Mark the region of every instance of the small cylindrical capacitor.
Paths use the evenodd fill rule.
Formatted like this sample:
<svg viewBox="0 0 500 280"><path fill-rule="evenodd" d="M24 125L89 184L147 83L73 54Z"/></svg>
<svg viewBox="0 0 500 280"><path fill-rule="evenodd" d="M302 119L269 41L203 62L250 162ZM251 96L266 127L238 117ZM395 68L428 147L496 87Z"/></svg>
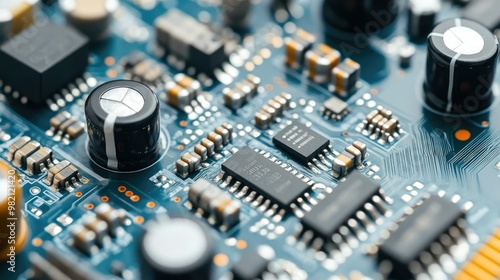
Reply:
<svg viewBox="0 0 500 280"><path fill-rule="evenodd" d="M410 0L409 3L408 29L408 33L411 39L422 39L426 37L432 30L435 24L436 17L441 8L441 0Z"/></svg>
<svg viewBox="0 0 500 280"><path fill-rule="evenodd" d="M224 19L224 23L229 26L235 28L243 28L248 26L249 22L249 18L252 4L252 0L222 0L221 7Z"/></svg>
<svg viewBox="0 0 500 280"><path fill-rule="evenodd" d="M143 279L159 280L163 279L178 280L200 280L211 279L212 260L214 253L214 246L212 238L204 226L193 220L182 218L176 218L160 217L155 221L149 222L141 239L139 252L141 273Z"/></svg>
<svg viewBox="0 0 500 280"><path fill-rule="evenodd" d="M92 40L100 40L108 37L110 33L110 28L112 21L112 15L119 7L119 0L60 0L59 3L61 9L65 15L66 21Z"/></svg>

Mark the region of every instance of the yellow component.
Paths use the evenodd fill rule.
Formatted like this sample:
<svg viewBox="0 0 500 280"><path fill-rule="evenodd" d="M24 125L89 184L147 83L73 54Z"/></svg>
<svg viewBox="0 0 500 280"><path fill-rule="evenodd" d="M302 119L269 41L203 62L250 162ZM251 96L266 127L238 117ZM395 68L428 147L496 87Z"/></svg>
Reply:
<svg viewBox="0 0 500 280"><path fill-rule="evenodd" d="M500 265L496 264L484 256L482 254L482 248L471 261L475 263L477 265L482 268L489 273L493 275L499 275L500 277Z"/></svg>
<svg viewBox="0 0 500 280"><path fill-rule="evenodd" d="M26 221L23 216L21 210L23 206L22 201L22 190L19 181L19 177L16 171L7 164L0 160L0 219L2 225L0 228L0 260L2 261L8 259L10 255L17 253L24 247L28 234L28 229Z"/></svg>
<svg viewBox="0 0 500 280"><path fill-rule="evenodd" d="M294 67L295 63L296 51L298 51L297 49L296 42L292 40L287 40L286 45L286 64L291 67Z"/></svg>
<svg viewBox="0 0 500 280"><path fill-rule="evenodd" d="M497 230L475 254L469 260L454 277L454 280L467 280L471 279L486 280L500 279L500 230Z"/></svg>
<svg viewBox="0 0 500 280"><path fill-rule="evenodd" d="M470 275L476 279L481 280L493 280L496 278L495 277L488 273L480 267L473 263L468 263L463 270L465 272Z"/></svg>
<svg viewBox="0 0 500 280"><path fill-rule="evenodd" d="M496 250L500 252L500 238L493 237L492 236L488 242L489 245Z"/></svg>
<svg viewBox="0 0 500 280"><path fill-rule="evenodd" d="M0 12L3 16L0 19L0 39L4 39L16 34L22 31L33 23L35 16L35 11L39 0L2 0L0 3Z"/></svg>
<svg viewBox="0 0 500 280"><path fill-rule="evenodd" d="M346 156L342 154L341 154L337 156L337 159L345 163L345 164L347 168L347 170L350 170L353 166L353 161L349 158Z"/></svg>
<svg viewBox="0 0 500 280"><path fill-rule="evenodd" d="M476 278L471 276L465 272L463 271L460 272L460 273L455 276L454 280L477 280Z"/></svg>

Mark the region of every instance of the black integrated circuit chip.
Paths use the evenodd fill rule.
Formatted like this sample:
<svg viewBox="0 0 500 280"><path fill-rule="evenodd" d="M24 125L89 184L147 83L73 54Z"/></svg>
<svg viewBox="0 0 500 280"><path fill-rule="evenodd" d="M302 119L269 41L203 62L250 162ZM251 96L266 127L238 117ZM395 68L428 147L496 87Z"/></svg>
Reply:
<svg viewBox="0 0 500 280"><path fill-rule="evenodd" d="M393 264L393 273L399 277L406 277L410 274L409 270L409 266L411 262L419 257L420 253L428 249L432 242L438 240L441 235L457 223L457 221L465 215L458 206L436 195L432 196L415 209L413 214L406 218L384 243L380 247L378 255L379 260L390 260Z"/></svg>
<svg viewBox="0 0 500 280"><path fill-rule="evenodd" d="M89 51L89 40L83 35L69 27L48 22L43 25L33 25L3 44L0 48L0 77L5 83L10 85L33 102L39 103L43 101L51 94L70 83L84 72L88 63Z"/></svg>
<svg viewBox="0 0 500 280"><path fill-rule="evenodd" d="M258 279L267 268L270 261L264 257L260 254L259 254L258 250L251 250L246 252L238 262L233 266L232 270L233 276L235 280L249 280Z"/></svg>
<svg viewBox="0 0 500 280"><path fill-rule="evenodd" d="M308 162L324 150L331 143L328 139L322 136L305 125L298 122L294 122L283 129L273 137L273 142L276 146L289 154L304 164Z"/></svg>
<svg viewBox="0 0 500 280"><path fill-rule="evenodd" d="M308 184L298 178L282 168L280 166L248 147L244 147L236 153L222 164L222 170L227 174L231 176L238 181L277 204L281 207L286 209L309 188Z"/></svg>
<svg viewBox="0 0 500 280"><path fill-rule="evenodd" d="M315 234L325 239L329 238L359 210L363 207L365 203L371 200L373 196L379 192L380 187L364 175L358 172L354 172L346 177L346 181L339 183L337 187L314 207L311 211L306 213L302 220L302 224L308 229L312 230Z"/></svg>

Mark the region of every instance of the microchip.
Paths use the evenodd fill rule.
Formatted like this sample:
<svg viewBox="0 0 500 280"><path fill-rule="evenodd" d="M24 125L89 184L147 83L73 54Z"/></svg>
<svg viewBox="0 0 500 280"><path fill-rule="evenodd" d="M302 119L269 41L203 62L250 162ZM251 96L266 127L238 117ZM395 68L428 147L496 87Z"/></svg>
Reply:
<svg viewBox="0 0 500 280"><path fill-rule="evenodd" d="M222 164L222 170L227 174L256 192L264 196L272 201L282 208L286 209L310 187L307 184L279 166L275 163L248 147L244 147L236 153Z"/></svg>
<svg viewBox="0 0 500 280"><path fill-rule="evenodd" d="M362 174L357 172L354 172L347 176L345 181L338 184L336 188L315 206L314 206L310 212L306 212L302 220L302 224L307 228L312 230L315 234L327 240L333 234L363 207L365 203L371 200L373 196L379 192L380 187Z"/></svg>
<svg viewBox="0 0 500 280"><path fill-rule="evenodd" d="M270 262L267 256L263 256L261 252L257 249L264 248L266 247L262 246L256 249L252 249L246 252L237 263L233 266L232 271L234 280L251 280L260 278L263 273L267 270L267 267Z"/></svg>
<svg viewBox="0 0 500 280"><path fill-rule="evenodd" d="M224 50L224 43L219 35L206 26L187 14L175 8L169 10L164 14L157 18L155 22L156 36L158 43L170 53L187 62L202 72L209 73L222 64L226 58Z"/></svg>
<svg viewBox="0 0 500 280"><path fill-rule="evenodd" d="M323 103L324 108L328 111L338 115L342 114L347 108L348 110L348 104L340 99L335 97L332 97Z"/></svg>
<svg viewBox="0 0 500 280"><path fill-rule="evenodd" d="M273 142L277 147L286 152L304 164L308 162L329 146L330 141L308 127L298 122L294 122L286 127L273 137Z"/></svg>
<svg viewBox="0 0 500 280"><path fill-rule="evenodd" d="M83 73L88 63L89 52L88 39L69 27L48 22L43 25L31 26L5 43L0 48L0 79L28 98L32 102L38 103L42 102L51 94L65 86Z"/></svg>
<svg viewBox="0 0 500 280"><path fill-rule="evenodd" d="M420 253L428 249L432 242L438 240L441 235L450 229L461 218L465 215L458 206L437 196L433 195L414 210L413 214L406 218L384 243L380 247L378 256L379 260L388 260L393 263L394 273L403 277L409 276L409 266L411 262L419 257Z"/></svg>

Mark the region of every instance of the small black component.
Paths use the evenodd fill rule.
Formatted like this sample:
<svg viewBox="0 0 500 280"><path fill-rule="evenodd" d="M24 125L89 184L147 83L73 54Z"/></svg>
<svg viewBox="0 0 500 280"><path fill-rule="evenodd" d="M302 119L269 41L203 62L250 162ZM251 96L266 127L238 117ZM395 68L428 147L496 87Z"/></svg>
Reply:
<svg viewBox="0 0 500 280"><path fill-rule="evenodd" d="M310 188L306 183L282 168L277 164L266 158L249 147L245 146L222 164L222 170L236 180L241 182L244 187L245 185L263 195L283 208L288 209L291 204L306 191Z"/></svg>
<svg viewBox="0 0 500 280"><path fill-rule="evenodd" d="M0 79L28 98L32 102L41 103L51 94L68 84L83 73L88 63L89 52L88 39L69 27L48 22L44 25L33 25L3 44L0 48Z"/></svg>
<svg viewBox="0 0 500 280"><path fill-rule="evenodd" d="M125 69L130 69L134 67L146 59L146 57L144 53L140 51L134 51L125 57L124 61L124 65Z"/></svg>
<svg viewBox="0 0 500 280"><path fill-rule="evenodd" d="M199 34L196 39L193 43L191 47L190 54L190 64L200 71L205 73L209 73L213 72L215 68L219 67L225 61L226 57L224 50L224 45L219 36L212 32L208 30L207 31Z"/></svg>
<svg viewBox="0 0 500 280"><path fill-rule="evenodd" d="M101 85L93 90L87 99L85 105L85 109L89 138L89 153L92 159L99 165L110 169L123 171L140 169L148 166L156 160L160 149L160 131L159 102L153 91L144 84L134 81L116 80Z"/></svg>
<svg viewBox="0 0 500 280"><path fill-rule="evenodd" d="M435 24L436 17L439 12L441 8L440 0L423 1L421 0L410 0L409 3L408 29L408 33L412 39L416 39L417 40L426 38L427 36L432 30Z"/></svg>
<svg viewBox="0 0 500 280"><path fill-rule="evenodd" d="M310 128L298 122L294 122L286 127L273 137L273 143L279 148L297 159L302 163L306 164L320 153L327 148L330 143L328 139L322 136Z"/></svg>
<svg viewBox="0 0 500 280"><path fill-rule="evenodd" d="M432 196L415 209L413 213L402 222L397 229L380 247L378 253L378 257L379 261L388 260L393 263L393 270L392 274L395 279L407 279L412 278L408 267L412 261L417 259L422 252L428 249L432 242L436 241L442 234L446 232L462 218L465 216L464 212L456 205L433 194Z"/></svg>
<svg viewBox="0 0 500 280"><path fill-rule="evenodd" d="M331 119L335 121L339 121L349 114L350 109L348 103L347 103L340 99L336 97L331 97L331 98L324 102L320 113L329 119Z"/></svg>
<svg viewBox="0 0 500 280"><path fill-rule="evenodd" d="M323 0L323 7L322 11L324 20L331 26L346 32L355 33L371 34L381 32L382 29L390 25L396 18L399 12L399 5L400 1L394 0Z"/></svg>
<svg viewBox="0 0 500 280"><path fill-rule="evenodd" d="M206 280L211 279L211 275L212 261L214 253L214 244L213 239L204 226L194 220L183 218L172 218L159 216L155 221L149 222L141 239L139 251L140 255L141 279L164 280L162 279L177 280Z"/></svg>
<svg viewBox="0 0 500 280"><path fill-rule="evenodd" d="M464 9L463 13L463 17L469 19L473 20L483 25L491 31L495 31L496 29L500 28L500 15L498 12L500 9L500 1L496 0L477 0L471 1L469 0L470 4ZM464 3L464 0L460 1Z"/></svg>
<svg viewBox="0 0 500 280"><path fill-rule="evenodd" d="M498 39L490 31L479 23L465 19L455 18L443 21L436 26L428 38L428 46L425 87L425 100L428 105L442 112L464 115L481 111L489 107L493 101L492 87L495 75L499 53Z"/></svg>
<svg viewBox="0 0 500 280"><path fill-rule="evenodd" d="M263 273L267 270L267 267L270 262L270 260L262 255L258 250L252 249L247 251L233 267L231 271L232 271L234 280L251 280L260 278Z"/></svg>
<svg viewBox="0 0 500 280"><path fill-rule="evenodd" d="M182 60L186 61L190 66L194 66L199 71L209 74L226 60L226 56L224 50L224 43L219 35L206 26L187 14L177 9L169 9L166 13L155 20L155 25L157 42L171 54Z"/></svg>
<svg viewBox="0 0 500 280"><path fill-rule="evenodd" d="M380 187L363 174L354 172L346 177L346 181L339 183L336 188L315 206L314 206L310 212L306 212L302 220L302 224L307 228L312 230L316 234L322 238L327 239L333 235L341 226L347 222L349 218L355 215L357 211L361 209L365 203L371 200L373 196L379 192Z"/></svg>

